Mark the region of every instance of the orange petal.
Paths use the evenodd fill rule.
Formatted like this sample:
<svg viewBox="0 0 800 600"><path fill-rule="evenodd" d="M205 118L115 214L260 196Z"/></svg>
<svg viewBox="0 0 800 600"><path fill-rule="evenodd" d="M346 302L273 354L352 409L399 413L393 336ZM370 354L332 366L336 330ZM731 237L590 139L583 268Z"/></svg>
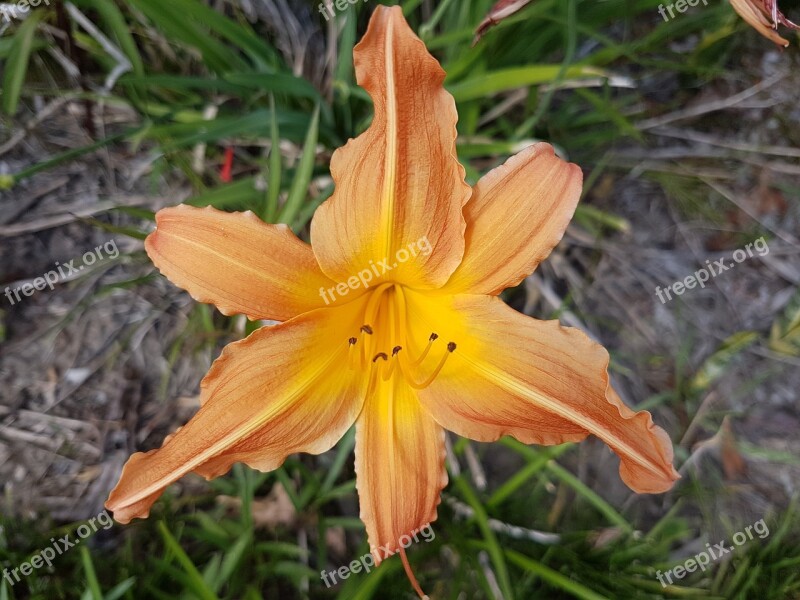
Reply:
<svg viewBox="0 0 800 600"><path fill-rule="evenodd" d="M730 2L736 12L750 25L759 33L766 38L779 45L787 48L791 43L776 32L772 24L759 6L755 5L753 0L730 0Z"/></svg>
<svg viewBox="0 0 800 600"><path fill-rule="evenodd" d="M387 277L419 287L441 287L458 264L464 249L462 206L471 193L464 180L464 170L457 161L455 147L457 115L454 100L443 88L445 73L404 20L400 7L377 6L366 33L354 52L357 82L370 93L374 106L374 118L368 130L333 154L331 172L336 185L334 195L318 209L312 221L311 236L314 251L324 272L334 280L342 282L375 264L378 271L376 282Z"/></svg>
<svg viewBox="0 0 800 600"><path fill-rule="evenodd" d="M435 308L419 294L408 292L410 317L419 329L417 338L427 331L436 331L442 339L452 340L458 346L432 385L420 392L420 400L442 426L466 437L481 441L493 441L504 435L511 435L526 443L551 444L580 440L590 433L604 440L621 459L620 474L625 483L636 492L659 493L669 489L678 476L672 465L673 455L671 443L666 433L654 425L650 414L644 411L635 413L624 405L608 383L609 353L578 330L563 327L556 321L538 321L514 311L497 298L488 296L461 296L442 298Z"/></svg>
<svg viewBox="0 0 800 600"><path fill-rule="evenodd" d="M444 431L421 406L416 394L398 374L386 382L381 382L374 393L368 398L356 425L356 444L355 457L361 520L365 523L372 554L376 563L416 542L431 539L428 526L436 519L441 490L446 486ZM415 579L407 567L407 572L418 592L422 596Z"/></svg>
<svg viewBox="0 0 800 600"><path fill-rule="evenodd" d="M163 274L178 286L186 290L198 301L213 304L224 314L245 314L251 319L272 319L282 321L325 305L319 289L329 289L333 284L320 270L310 246L300 240L284 225L265 224L252 213L227 213L209 207L203 209L180 205L159 211L156 216L157 229L146 239L145 247L150 258Z"/></svg>
<svg viewBox="0 0 800 600"><path fill-rule="evenodd" d="M118 522L127 523L133 518L147 518L151 506L167 486L192 471L209 478L223 474L236 462L243 462L256 469L267 471L277 468L289 454L300 452L318 454L331 448L354 422L363 404L363 378L341 366L347 359L347 337L357 330L364 305L358 300L340 307L309 312L285 323L259 329L246 339L226 347L201 384L201 408L191 421L165 442L161 449L133 455L125 467L119 482L106 503Z"/></svg>
<svg viewBox="0 0 800 600"><path fill-rule="evenodd" d="M487 174L477 183L472 197L463 210L467 224L465 254L462 262L444 288L449 293L497 294L506 288L516 285L536 269L538 264L548 256L561 239L575 211L582 190L582 173L580 168L557 157L549 144L539 143L527 148Z"/></svg>

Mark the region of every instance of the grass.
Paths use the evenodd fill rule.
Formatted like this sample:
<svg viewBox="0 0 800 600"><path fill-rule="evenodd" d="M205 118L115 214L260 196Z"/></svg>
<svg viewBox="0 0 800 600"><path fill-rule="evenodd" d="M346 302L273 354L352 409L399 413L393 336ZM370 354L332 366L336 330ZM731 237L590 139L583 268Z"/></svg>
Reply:
<svg viewBox="0 0 800 600"><path fill-rule="evenodd" d="M333 192L326 165L331 152L364 129L372 116L369 100L353 79L352 50L376 1L355 4L326 29L312 2L302 20L337 58L312 80L296 75L281 48L281 33L251 22L236 2L214 3L220 11L199 0L74 0L73 5L97 27L91 32L57 2L10 26L0 42L3 65L2 108L8 123L22 111L34 111L33 98L76 94L90 113L111 105L133 111L135 122L100 133L89 143L51 156L0 179L6 188L114 145L152 156L154 193L163 179L184 179L193 189L188 204L231 210L251 210L271 222L283 222L305 237L313 210ZM458 151L471 183L531 139L548 139L585 169L590 189L607 174L628 172L612 155L619 143L645 139L637 123L654 115L643 87L629 87L625 82L646 73L670 83L672 95L659 103L660 113L678 109L702 87L726 76L726 64L741 47L741 26L726 3L714 3L665 23L658 17L656 0L538 0L496 27L472 48L473 31L493 3L489 0L432 3L410 0L402 3L408 19L442 63L460 113ZM536 448L505 439L501 450L517 466L483 490L467 472L453 473L435 524L436 539L414 547L409 557L425 590L434 598L558 599L667 598L800 599L800 529L795 511L769 516L770 538L745 545L726 560L663 589L655 576L690 557L674 555L675 548L698 533L677 508L704 493L702 481L686 487L664 515L646 515L635 499L622 506L605 499L603 490L591 489L566 466L578 463L578 447ZM148 598L254 599L263 598L411 598L411 590L397 559L375 572L353 576L336 588L325 588L318 571L335 567L340 556L328 554L333 538L353 557L367 553L363 526L356 517L351 435L322 458L291 457L280 470L265 475L239 467L198 494L166 495L149 520L101 532L13 587L0 580L0 600L82 598L97 600ZM683 406L691 411L757 335L744 330L723 341L701 366L677 362L674 388L643 401L642 408ZM1 517L0 565L11 568L30 560L56 536L73 535L81 523L61 524ZM654 170L645 172L687 218L715 221L721 196L707 204L708 188L692 174L676 177ZM235 330L234 322L198 305L183 335L171 342L171 356L215 347ZM628 229L627 222L589 197L575 219L597 239ZM797 301L774 323L769 341L776 352L798 356ZM254 503L278 488L285 489L293 515L289 523L276 524L252 511ZM541 544L496 523L559 533L559 543ZM53 55L57 48L84 70L80 87L73 85ZM141 240L153 216L144 210L123 233ZM234 181L222 182L219 168L228 147L234 147ZM473 447L457 440L453 450L462 466ZM672 51L669 43L692 37L697 41L689 51ZM524 90L510 110L496 110L519 88ZM159 394L166 400L167 375ZM221 505L218 496L237 499ZM203 169L194 168L199 151Z"/></svg>

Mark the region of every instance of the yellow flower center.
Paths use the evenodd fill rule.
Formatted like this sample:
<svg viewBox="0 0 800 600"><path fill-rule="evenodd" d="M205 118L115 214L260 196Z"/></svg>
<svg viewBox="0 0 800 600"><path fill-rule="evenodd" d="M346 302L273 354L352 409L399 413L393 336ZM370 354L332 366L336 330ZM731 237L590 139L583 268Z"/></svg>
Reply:
<svg viewBox="0 0 800 600"><path fill-rule="evenodd" d="M372 290L364 311L363 324L357 334L347 340L349 347L349 368L364 370L369 373L368 393L372 391L379 380L388 381L397 371L414 389L424 389L432 383L442 370L450 354L456 350L457 344L451 341L444 347L437 333L432 332L421 352L414 354L411 341L417 342L417 347L422 347L418 340L410 340L409 333L406 299L401 285L389 281ZM441 354L438 360L428 360L431 355Z"/></svg>

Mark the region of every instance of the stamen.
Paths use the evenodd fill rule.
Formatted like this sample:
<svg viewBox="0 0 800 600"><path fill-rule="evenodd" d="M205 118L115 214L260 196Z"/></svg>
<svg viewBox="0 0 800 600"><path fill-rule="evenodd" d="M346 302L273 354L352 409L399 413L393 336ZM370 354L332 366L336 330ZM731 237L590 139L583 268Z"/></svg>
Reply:
<svg viewBox="0 0 800 600"><path fill-rule="evenodd" d="M397 354L402 350L402 346L395 346L392 351L392 358L395 359L390 361L388 367L386 368L382 377L383 381L387 381L391 378L394 373L395 368L398 362L396 358Z"/></svg>
<svg viewBox="0 0 800 600"><path fill-rule="evenodd" d="M384 283L377 287L371 294L366 307L364 315L364 320L361 329L362 334L373 335L372 324L376 324L376 318L383 294L387 290L395 285L392 283ZM361 359L362 366L368 365L368 357L373 349L373 341L367 338L362 348Z"/></svg>
<svg viewBox="0 0 800 600"><path fill-rule="evenodd" d="M434 342L438 339L439 335L434 332L430 336L426 347L418 359L413 362L413 366L417 366L421 364L427 357L432 347Z"/></svg>
<svg viewBox="0 0 800 600"><path fill-rule="evenodd" d="M350 337L348 341L348 354L347 361L349 370L353 370L355 367L355 362L354 358L357 354L354 350L358 340L354 337Z"/></svg>
<svg viewBox="0 0 800 600"><path fill-rule="evenodd" d="M411 387L417 389L423 389L428 387L432 383L442 370L448 358L455 350L457 346L454 342L448 342L447 351L441 358L439 363L429 377L422 382L417 382L411 377L409 372L405 372L406 380Z"/></svg>
<svg viewBox="0 0 800 600"><path fill-rule="evenodd" d="M372 360L373 363L376 363L379 358L383 358L384 361L388 361L388 357L386 353L381 352L377 354L376 355Z"/></svg>

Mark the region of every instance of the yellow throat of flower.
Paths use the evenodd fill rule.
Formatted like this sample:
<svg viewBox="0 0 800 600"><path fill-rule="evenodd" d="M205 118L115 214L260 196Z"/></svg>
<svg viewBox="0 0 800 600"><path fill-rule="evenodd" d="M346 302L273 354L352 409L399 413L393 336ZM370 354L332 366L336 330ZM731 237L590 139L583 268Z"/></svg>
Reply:
<svg viewBox="0 0 800 600"><path fill-rule="evenodd" d="M396 373L415 389L424 389L432 383L444 367L448 358L457 348L457 344L451 340L445 345L435 331L431 333L424 348L421 341L411 339L405 294L401 285L390 282L381 285L370 291L364 312L363 323L358 333L347 340L349 347L349 368L361 370L369 374L368 395L380 381L389 381ZM417 353L413 350L415 346L423 349Z"/></svg>

